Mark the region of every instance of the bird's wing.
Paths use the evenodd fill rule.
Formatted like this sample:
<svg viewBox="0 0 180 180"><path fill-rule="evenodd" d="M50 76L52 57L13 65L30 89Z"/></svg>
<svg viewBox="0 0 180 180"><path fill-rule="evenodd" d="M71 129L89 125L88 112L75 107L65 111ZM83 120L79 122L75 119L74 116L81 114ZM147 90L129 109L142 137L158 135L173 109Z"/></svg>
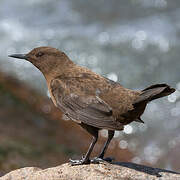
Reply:
<svg viewBox="0 0 180 180"><path fill-rule="evenodd" d="M123 128L122 124L116 121L115 120L112 116L112 110L110 106L97 96L91 95L81 95L73 93L70 93L69 88L66 84L59 79L55 79L51 81L51 93L56 103L57 107L58 107L69 117L73 120L77 121L81 123L82 122L89 125L102 129L117 130L122 130Z"/></svg>

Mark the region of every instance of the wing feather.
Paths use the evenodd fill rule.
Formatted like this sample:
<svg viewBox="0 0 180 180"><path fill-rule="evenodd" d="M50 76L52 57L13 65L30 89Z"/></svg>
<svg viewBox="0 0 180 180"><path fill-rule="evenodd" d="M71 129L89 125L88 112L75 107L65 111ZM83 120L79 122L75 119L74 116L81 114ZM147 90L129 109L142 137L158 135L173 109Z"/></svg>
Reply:
<svg viewBox="0 0 180 180"><path fill-rule="evenodd" d="M123 129L123 125L119 122L114 119L112 115L112 110L110 106L100 98L98 96L92 95L83 95L72 93L71 94L67 86L61 80L57 79L56 79L51 82L51 86L52 92L51 90L52 95L56 102L57 106L58 107L70 118L75 121L82 122L84 123L98 128L102 128L112 130L121 130Z"/></svg>

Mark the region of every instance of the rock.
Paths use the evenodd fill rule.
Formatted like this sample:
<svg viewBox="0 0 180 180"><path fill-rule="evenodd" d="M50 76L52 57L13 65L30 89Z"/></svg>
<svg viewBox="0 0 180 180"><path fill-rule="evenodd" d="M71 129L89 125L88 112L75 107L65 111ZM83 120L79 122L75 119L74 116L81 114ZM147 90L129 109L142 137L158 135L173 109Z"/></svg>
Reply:
<svg viewBox="0 0 180 180"><path fill-rule="evenodd" d="M106 162L103 162L99 164L82 165L78 166L72 166L67 163L59 166L42 170L42 169L34 167L27 167L16 170L13 171L0 178L0 180L85 180L83 179L90 180L101 180L99 179L108 180L144 180L152 180L161 179L168 180L173 179L171 180L176 180L180 179L180 174L175 172L162 169L148 167L143 165L134 164L134 163L123 162L119 162L111 164Z"/></svg>

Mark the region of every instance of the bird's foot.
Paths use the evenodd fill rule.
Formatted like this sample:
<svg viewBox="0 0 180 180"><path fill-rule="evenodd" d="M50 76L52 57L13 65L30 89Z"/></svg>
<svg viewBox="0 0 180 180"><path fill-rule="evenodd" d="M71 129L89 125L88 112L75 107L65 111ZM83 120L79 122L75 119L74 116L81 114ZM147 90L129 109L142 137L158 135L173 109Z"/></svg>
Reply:
<svg viewBox="0 0 180 180"><path fill-rule="evenodd" d="M73 166L77 165L90 164L90 160L89 159L85 159L83 156L82 159L77 160L69 159L69 163Z"/></svg>
<svg viewBox="0 0 180 180"><path fill-rule="evenodd" d="M111 157L104 158L96 157L92 159L91 162L92 163L98 164L99 163L105 161L110 163L116 159Z"/></svg>

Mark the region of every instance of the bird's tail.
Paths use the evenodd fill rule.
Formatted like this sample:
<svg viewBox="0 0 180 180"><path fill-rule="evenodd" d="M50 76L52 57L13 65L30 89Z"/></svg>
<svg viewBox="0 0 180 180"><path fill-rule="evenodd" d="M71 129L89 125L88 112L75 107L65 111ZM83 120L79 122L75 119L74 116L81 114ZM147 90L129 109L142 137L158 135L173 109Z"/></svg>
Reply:
<svg viewBox="0 0 180 180"><path fill-rule="evenodd" d="M135 100L134 104L138 104L142 102L144 102L148 103L148 102L153 100L156 99L166 96L170 95L172 93L176 91L174 90L176 89L172 88L166 84L155 84L157 85L153 85L141 91L142 92L139 97Z"/></svg>

